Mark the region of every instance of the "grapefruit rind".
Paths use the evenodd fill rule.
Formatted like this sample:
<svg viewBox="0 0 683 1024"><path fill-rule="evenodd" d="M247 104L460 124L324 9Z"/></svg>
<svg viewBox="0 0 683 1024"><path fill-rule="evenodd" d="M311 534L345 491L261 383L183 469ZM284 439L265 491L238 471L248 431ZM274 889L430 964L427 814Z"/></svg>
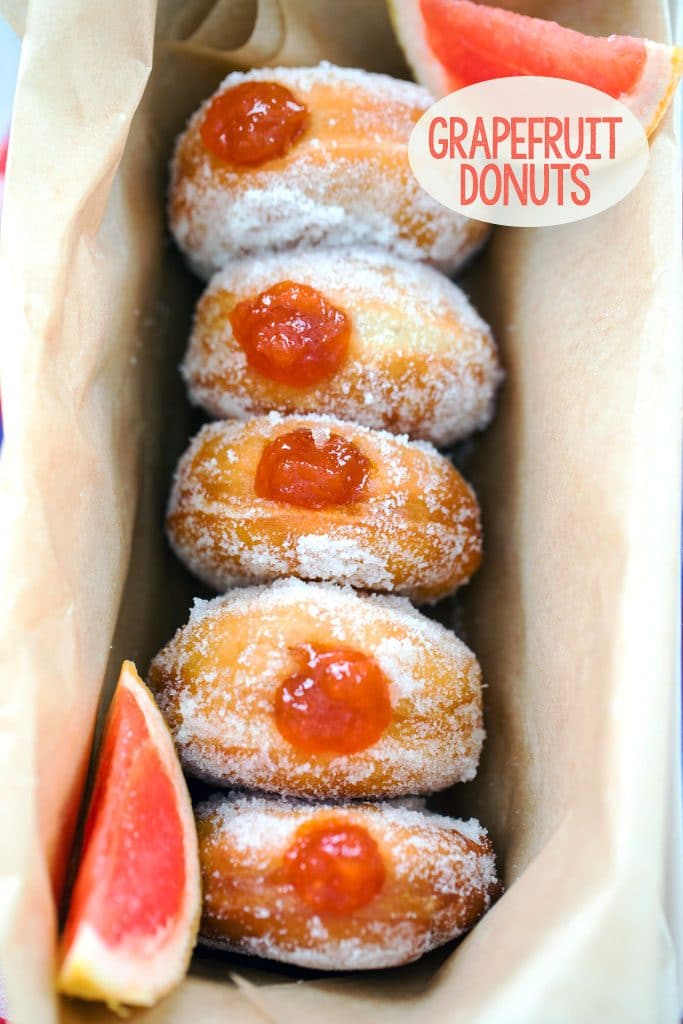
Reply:
<svg viewBox="0 0 683 1024"><path fill-rule="evenodd" d="M683 72L683 48L644 39L645 61L634 91L620 94L617 98L634 113L643 126L648 137L652 135L668 108ZM438 99L453 91L452 77L435 55L428 42L419 0L388 0L389 13L397 37L417 81L428 89Z"/></svg>
<svg viewBox="0 0 683 1024"><path fill-rule="evenodd" d="M683 73L683 48L645 40L646 58L637 93L630 95L623 95L619 98L635 115L644 127L648 138L653 134L667 110ZM667 84L662 89L662 82Z"/></svg>
<svg viewBox="0 0 683 1024"><path fill-rule="evenodd" d="M137 940L134 952L128 955L122 946L113 948L104 942L91 922L81 921L76 925L69 947L63 950L58 973L58 989L65 995L105 1002L113 1009L129 1006L151 1007L181 980L186 972L197 937L201 910L201 882L196 829L190 798L169 730L151 694L131 662L124 662L117 686L126 688L142 712L156 751L177 795L177 809L182 826L186 881L181 912L161 937L158 933L151 936L142 948Z"/></svg>
<svg viewBox="0 0 683 1024"><path fill-rule="evenodd" d="M438 99L450 93L452 89L448 72L435 56L427 40L424 21L420 8L419 0L387 0L389 15L395 34L404 53L407 62L417 82L425 87Z"/></svg>

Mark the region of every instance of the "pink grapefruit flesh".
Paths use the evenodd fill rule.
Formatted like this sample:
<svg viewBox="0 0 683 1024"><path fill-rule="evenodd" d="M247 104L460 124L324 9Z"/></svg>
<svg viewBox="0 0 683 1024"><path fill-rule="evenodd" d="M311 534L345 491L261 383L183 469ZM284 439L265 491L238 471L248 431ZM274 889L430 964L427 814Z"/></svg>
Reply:
<svg viewBox="0 0 683 1024"><path fill-rule="evenodd" d="M400 40L418 78L438 96L485 80L518 75L534 75L567 79L597 88L629 106L650 135L667 108L683 69L682 49L629 36L593 37L545 20L466 0L390 0L394 23Z"/></svg>
<svg viewBox="0 0 683 1024"><path fill-rule="evenodd" d="M124 664L107 719L93 792L85 827L82 854L64 931L58 985L65 994L106 1001L111 1005L151 1005L182 978L195 942L200 908L200 884L196 836L189 796L166 725L151 696L130 662Z"/></svg>

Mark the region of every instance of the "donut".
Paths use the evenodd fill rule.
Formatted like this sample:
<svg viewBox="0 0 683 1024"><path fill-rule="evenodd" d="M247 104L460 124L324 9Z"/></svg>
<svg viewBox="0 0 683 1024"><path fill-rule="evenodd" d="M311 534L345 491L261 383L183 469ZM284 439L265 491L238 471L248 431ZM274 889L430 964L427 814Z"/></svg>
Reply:
<svg viewBox="0 0 683 1024"><path fill-rule="evenodd" d="M390 967L414 961L428 951L464 934L477 921L497 893L495 861L486 832L476 820L454 820L406 805L385 803L323 804L313 805L281 798L231 793L210 798L196 808L204 896L199 940L209 945L306 967L327 970L359 970Z"/></svg>
<svg viewBox="0 0 683 1024"><path fill-rule="evenodd" d="M256 69L228 74L216 92L198 109L177 141L170 171L169 220L174 237L194 270L205 279L235 257L311 245L335 246L377 245L409 259L426 260L452 273L485 241L489 227L445 208L420 188L409 167L407 145L413 125L434 100L423 87L383 75L323 63L315 67Z"/></svg>
<svg viewBox="0 0 683 1024"><path fill-rule="evenodd" d="M215 276L197 306L190 343L181 369L192 401L217 418L245 419L275 410L284 413L324 413L446 446L487 425L493 413L495 392L502 375L492 334L457 286L429 266L413 263L369 248L344 251L307 250L234 260Z"/></svg>
<svg viewBox="0 0 683 1024"><path fill-rule="evenodd" d="M364 589L405 594L418 603L436 601L466 582L481 562L481 533L478 504L472 490L447 459L426 442L409 442L406 438L323 416L282 417L274 413L242 423L227 420L204 426L179 461L168 507L167 528L170 543L181 561L204 582L220 591L249 582L260 583L286 576L348 584Z"/></svg>
<svg viewBox="0 0 683 1024"><path fill-rule="evenodd" d="M476 657L453 633L416 611L404 597L360 595L349 588L291 580L234 591L210 601L196 601L188 623L152 661L148 682L169 724L185 772L216 785L241 786L299 797L328 799L392 797L431 792L474 777L482 744L481 673Z"/></svg>

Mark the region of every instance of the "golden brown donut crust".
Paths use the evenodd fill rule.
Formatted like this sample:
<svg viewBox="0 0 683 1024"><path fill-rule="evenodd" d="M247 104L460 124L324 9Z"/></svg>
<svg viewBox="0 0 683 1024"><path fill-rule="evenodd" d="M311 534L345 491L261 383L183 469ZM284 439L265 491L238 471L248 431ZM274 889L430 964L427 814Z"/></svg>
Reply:
<svg viewBox="0 0 683 1024"><path fill-rule="evenodd" d="M480 669L475 656L452 632L417 612L405 598L359 595L349 588L287 580L263 587L233 591L210 602L196 602L189 622L153 660L148 681L168 722L185 771L217 785L239 786L307 798L377 798L431 792L474 777L483 738ZM298 669L295 648L308 644L329 648L350 648L374 658L391 686L392 722L376 743L362 751L344 755L308 754L289 743L278 730L274 716L275 696L280 683Z"/></svg>
<svg viewBox="0 0 683 1024"><path fill-rule="evenodd" d="M374 428L385 429L446 446L487 425L493 413L495 392L503 376L491 332L456 285L432 268L371 249L329 250L318 249L234 260L213 278L197 307L189 346L182 368L191 399L215 417L244 419L274 410L283 413L324 413ZM270 379L251 366L234 336L229 317L236 304L252 298L284 280L314 288L351 320L351 334L346 359L335 373L313 385L299 388Z"/></svg>
<svg viewBox="0 0 683 1024"><path fill-rule="evenodd" d="M467 931L489 906L497 890L494 856L485 830L474 820L463 822L400 805L382 804L308 805L292 801L231 793L215 797L196 808L205 905L199 933L208 944L306 967L329 970L359 970L393 966L409 962ZM370 903L351 914L319 916L302 901L291 887L277 877L284 853L303 822L343 821L363 826L377 843L387 872L384 886Z"/></svg>
<svg viewBox="0 0 683 1024"><path fill-rule="evenodd" d="M171 166L169 218L172 233L195 271L206 279L236 256L321 244L328 246L378 245L407 258L426 260L451 273L488 237L488 226L446 209L420 188L408 165L407 143L414 124L434 100L423 87L383 75L325 64L310 68L264 68L229 74L215 95L245 81L270 81L286 86L309 110L309 124L286 154L256 167L236 166L222 161L206 151L200 136L200 124L211 98L196 112L179 138Z"/></svg>
<svg viewBox="0 0 683 1024"><path fill-rule="evenodd" d="M203 581L221 592L245 582L260 583L287 576L349 584L362 589L403 594L418 603L437 601L467 581L480 565L482 542L478 503L473 491L447 459L425 442L409 442L404 438L323 416L283 417L273 414L243 423L220 422L204 426L180 460L168 507L167 528L169 539L179 558ZM257 497L254 491L255 472L265 445L281 434L303 428L318 432L323 439L333 432L354 443L371 462L372 469L364 498L352 505L320 509L301 508Z"/></svg>

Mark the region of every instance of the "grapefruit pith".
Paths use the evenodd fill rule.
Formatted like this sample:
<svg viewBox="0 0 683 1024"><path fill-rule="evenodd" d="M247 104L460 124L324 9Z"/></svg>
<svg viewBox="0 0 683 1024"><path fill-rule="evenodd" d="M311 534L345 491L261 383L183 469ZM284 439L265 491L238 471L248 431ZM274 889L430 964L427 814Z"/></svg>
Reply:
<svg viewBox="0 0 683 1024"><path fill-rule="evenodd" d="M64 994L108 1002L111 1006L128 1005L150 1006L180 981L186 969L196 938L201 906L200 877L196 832L189 795L168 729L152 697L131 662L124 662L108 715L84 834L83 849L61 945L58 985Z"/></svg>
<svg viewBox="0 0 683 1024"><path fill-rule="evenodd" d="M437 98L463 87L494 78L522 75L537 75L572 80L602 90L627 105L641 122L648 135L653 132L667 108L683 71L683 49L629 36L592 37L562 26L557 23L466 0L389 0L392 17L398 37L418 80L430 89Z"/></svg>

